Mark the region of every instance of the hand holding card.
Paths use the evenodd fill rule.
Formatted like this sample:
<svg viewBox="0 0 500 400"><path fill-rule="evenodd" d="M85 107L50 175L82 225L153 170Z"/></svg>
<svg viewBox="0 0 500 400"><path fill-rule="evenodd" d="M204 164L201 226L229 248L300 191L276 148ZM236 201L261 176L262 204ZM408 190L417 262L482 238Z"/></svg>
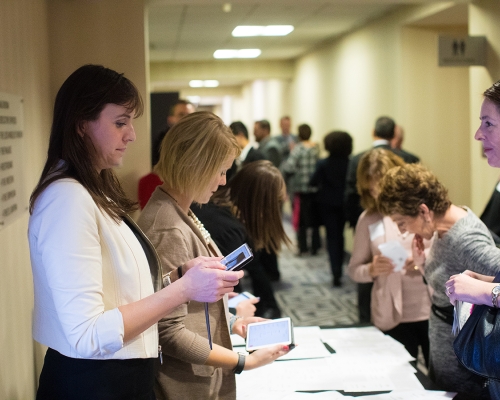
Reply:
<svg viewBox="0 0 500 400"><path fill-rule="evenodd" d="M382 254L383 255L388 258L392 261L395 267L393 271L397 272L402 270L405 264L405 262L408 257L407 251L406 251L399 241L390 241L380 244L378 247Z"/></svg>

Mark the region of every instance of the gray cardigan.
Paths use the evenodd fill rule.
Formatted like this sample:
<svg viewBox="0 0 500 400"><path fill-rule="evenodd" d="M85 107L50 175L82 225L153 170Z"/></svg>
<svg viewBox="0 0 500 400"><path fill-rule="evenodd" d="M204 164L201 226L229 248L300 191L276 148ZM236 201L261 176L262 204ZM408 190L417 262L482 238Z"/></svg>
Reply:
<svg viewBox="0 0 500 400"><path fill-rule="evenodd" d="M235 377L231 371L204 365L210 353L205 320L204 304L192 301L188 304L183 304L159 322L159 333L164 359L157 375L155 392L158 399L236 399ZM139 217L138 224L154 245L162 262L164 275L189 260L199 256L208 256L221 255L214 242L207 245L196 226L177 204L158 186ZM227 299L209 305L212 342L232 350L228 323Z"/></svg>

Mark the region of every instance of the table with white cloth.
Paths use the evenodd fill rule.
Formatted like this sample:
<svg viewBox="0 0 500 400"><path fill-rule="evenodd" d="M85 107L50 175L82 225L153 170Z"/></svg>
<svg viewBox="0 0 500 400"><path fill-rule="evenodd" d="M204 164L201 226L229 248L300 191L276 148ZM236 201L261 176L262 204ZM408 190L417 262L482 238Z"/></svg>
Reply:
<svg viewBox="0 0 500 400"><path fill-rule="evenodd" d="M237 375L237 400L258 399L288 400L301 399L321 400L326 399L342 399L358 397L385 400L420 399L424 400L452 399L456 394L439 391L425 375L415 367L416 361L406 350L403 345L373 326L355 327L312 327L294 327L294 340L297 346L285 356L268 365ZM232 335L234 351L245 353L244 338Z"/></svg>

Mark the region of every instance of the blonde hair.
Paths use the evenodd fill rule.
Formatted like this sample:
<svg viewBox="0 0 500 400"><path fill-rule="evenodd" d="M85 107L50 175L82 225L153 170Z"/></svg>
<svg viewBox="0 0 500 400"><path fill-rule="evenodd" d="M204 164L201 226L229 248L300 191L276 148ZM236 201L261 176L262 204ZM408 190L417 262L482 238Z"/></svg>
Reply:
<svg viewBox="0 0 500 400"><path fill-rule="evenodd" d="M161 143L159 160L154 169L161 179L173 189L181 193L190 195L195 198L204 192L216 175L220 173L221 166L231 157L236 158L241 151L232 132L219 117L212 113L203 111L190 114L184 117L169 130Z"/></svg>
<svg viewBox="0 0 500 400"><path fill-rule="evenodd" d="M362 207L370 212L373 212L377 210L377 199L374 199L370 192L370 185L373 180L379 180L393 167L406 165L403 159L389 150L379 148L375 148L365 153L360 160L357 170L357 189L361 198L360 201Z"/></svg>

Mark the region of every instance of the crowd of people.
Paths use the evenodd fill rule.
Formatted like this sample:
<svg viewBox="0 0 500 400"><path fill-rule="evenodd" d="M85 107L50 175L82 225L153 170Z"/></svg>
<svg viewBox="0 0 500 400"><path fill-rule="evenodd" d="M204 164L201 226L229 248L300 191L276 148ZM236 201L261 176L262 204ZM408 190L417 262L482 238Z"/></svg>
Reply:
<svg viewBox="0 0 500 400"><path fill-rule="evenodd" d="M144 111L141 97L133 83L120 73L98 65L84 65L68 77L57 94L46 164L30 199L29 241L35 291L33 338L48 347L36 399L132 398L137 399L236 399L236 374L267 365L291 350L285 345L276 345L244 355L232 351L230 333L245 337L248 324L282 316L271 283L280 279L278 255L282 246L292 246L282 224L283 203L291 201L298 256L315 255L321 247L320 226L324 226L333 289L342 285L344 259L344 228L347 221L354 230L354 244L346 272L358 285L359 321L371 323L403 344L413 358L422 353L431 379L443 390L458 392L467 399L499 398L500 384L476 375L459 363L453 351L454 302L458 300L497 307L493 278L500 270L500 249L496 247L490 230L469 208L452 204L443 183L412 154L400 148L404 132L390 117L382 116L375 122L373 148L351 157L354 142L346 131L332 131L323 138L328 157L320 159L320 146L312 140L312 128L306 124L298 126L298 135L293 135L290 116L280 119L281 135L272 136L268 120L254 122L255 147L244 124L238 120L227 127L219 117L207 111L196 111L191 103L181 100L170 108L167 128L152 149L154 169L139 183L140 215L136 223L130 216L139 206L126 196L112 168L121 165L128 145L136 139L132 120ZM500 81L485 92L477 135L491 166L500 167ZM243 271L227 271L220 260L243 243L249 243L255 259L246 267L256 299L247 301L245 311L229 312L228 297L238 290ZM393 255L403 251L402 259Z"/></svg>

